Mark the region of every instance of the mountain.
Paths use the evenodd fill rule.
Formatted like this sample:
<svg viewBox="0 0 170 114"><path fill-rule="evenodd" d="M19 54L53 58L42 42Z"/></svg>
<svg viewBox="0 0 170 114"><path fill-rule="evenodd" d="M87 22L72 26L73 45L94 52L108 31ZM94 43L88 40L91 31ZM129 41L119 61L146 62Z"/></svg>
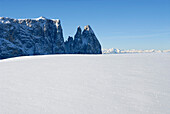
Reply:
<svg viewBox="0 0 170 114"><path fill-rule="evenodd" d="M74 38L69 37L67 41L65 43L64 41L61 23L60 20L56 19L48 19L44 17L40 17L35 19L14 19L6 17L0 17L0 59L8 58L13 57L19 56L36 55L57 54L100 54L102 53L101 48L101 46L93 31L89 25L85 27L85 28L82 33L80 26L79 28L78 26L77 32Z"/></svg>
<svg viewBox="0 0 170 114"><path fill-rule="evenodd" d="M115 48L111 48L109 49L102 49L102 53L105 54L114 54L127 53L159 53L170 52L170 50L157 50L153 49L149 50L137 50L133 49L127 50L123 50Z"/></svg>
<svg viewBox="0 0 170 114"><path fill-rule="evenodd" d="M91 25L88 25L84 27L84 31L82 32L81 28L79 26L77 29L76 35L74 37L74 41L72 37L70 37L69 36L68 41L65 42L66 49L66 53L77 54L100 54L102 53L101 48L101 46L94 33L90 26Z"/></svg>

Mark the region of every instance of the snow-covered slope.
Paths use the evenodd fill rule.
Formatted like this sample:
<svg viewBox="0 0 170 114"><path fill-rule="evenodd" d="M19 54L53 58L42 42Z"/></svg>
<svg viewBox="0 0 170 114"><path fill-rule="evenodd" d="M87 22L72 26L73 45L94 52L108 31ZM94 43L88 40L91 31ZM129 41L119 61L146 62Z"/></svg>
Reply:
<svg viewBox="0 0 170 114"><path fill-rule="evenodd" d="M109 55L52 55L42 56L22 57L3 60L0 61L0 113L3 114L170 114L170 74L169 70L170 66L170 54L166 53L152 54L131 54Z"/></svg>

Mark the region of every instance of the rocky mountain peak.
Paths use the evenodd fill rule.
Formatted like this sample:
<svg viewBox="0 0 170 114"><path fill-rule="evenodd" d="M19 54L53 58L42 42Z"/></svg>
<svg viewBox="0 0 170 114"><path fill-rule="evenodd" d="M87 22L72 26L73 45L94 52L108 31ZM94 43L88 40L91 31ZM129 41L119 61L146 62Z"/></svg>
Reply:
<svg viewBox="0 0 170 114"><path fill-rule="evenodd" d="M76 37L80 36L82 32L81 28L82 27L78 26L75 36Z"/></svg>
<svg viewBox="0 0 170 114"><path fill-rule="evenodd" d="M0 59L2 59L19 56L35 55L56 54L101 54L101 46L95 35L93 31L89 25L85 26L83 33L79 25L79 27L78 27L75 35L73 40L73 37L69 37L67 41L64 42L63 34L62 30L61 21L58 19L48 19L44 17L40 16L42 17L31 19L16 19L4 17L0 17Z"/></svg>
<svg viewBox="0 0 170 114"><path fill-rule="evenodd" d="M78 26L77 29L77 31L82 31L80 26Z"/></svg>
<svg viewBox="0 0 170 114"><path fill-rule="evenodd" d="M86 31L90 33L94 33L91 27L89 26L91 25L88 25L84 27L84 31L86 32Z"/></svg>

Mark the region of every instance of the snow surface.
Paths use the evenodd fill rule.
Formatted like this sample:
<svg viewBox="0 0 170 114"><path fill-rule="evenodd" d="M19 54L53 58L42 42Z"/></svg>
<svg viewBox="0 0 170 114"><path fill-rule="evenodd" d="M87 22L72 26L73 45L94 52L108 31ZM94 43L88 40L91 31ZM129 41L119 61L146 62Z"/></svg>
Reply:
<svg viewBox="0 0 170 114"><path fill-rule="evenodd" d="M38 20L43 19L41 20L46 20L46 18L42 16L41 17L34 19L36 20Z"/></svg>
<svg viewBox="0 0 170 114"><path fill-rule="evenodd" d="M151 53L149 54L133 54L99 55L52 55L29 57L21 57L3 60L0 60L0 114L170 114L170 53Z"/></svg>

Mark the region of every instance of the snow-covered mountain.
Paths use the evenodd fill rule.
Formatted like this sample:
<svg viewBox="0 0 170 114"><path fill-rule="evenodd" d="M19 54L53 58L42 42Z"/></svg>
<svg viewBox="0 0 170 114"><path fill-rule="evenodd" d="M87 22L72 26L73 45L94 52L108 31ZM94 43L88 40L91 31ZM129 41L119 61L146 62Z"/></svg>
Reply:
<svg viewBox="0 0 170 114"><path fill-rule="evenodd" d="M74 38L75 39L68 39L68 41L64 42L63 33L63 32L60 20L56 19L48 19L44 17L40 17L35 19L15 19L4 17L0 17L0 59L18 56L29 55L34 55L55 54L101 54L101 46L93 31L89 25L85 26L85 28L82 33L80 26L79 28L78 26L77 32Z"/></svg>
<svg viewBox="0 0 170 114"><path fill-rule="evenodd" d="M127 50L123 50L115 48L112 48L108 49L102 49L102 53L105 54L114 54L127 53L159 53L166 52L170 52L170 50L154 50L156 49L148 50L137 50L133 49Z"/></svg>

